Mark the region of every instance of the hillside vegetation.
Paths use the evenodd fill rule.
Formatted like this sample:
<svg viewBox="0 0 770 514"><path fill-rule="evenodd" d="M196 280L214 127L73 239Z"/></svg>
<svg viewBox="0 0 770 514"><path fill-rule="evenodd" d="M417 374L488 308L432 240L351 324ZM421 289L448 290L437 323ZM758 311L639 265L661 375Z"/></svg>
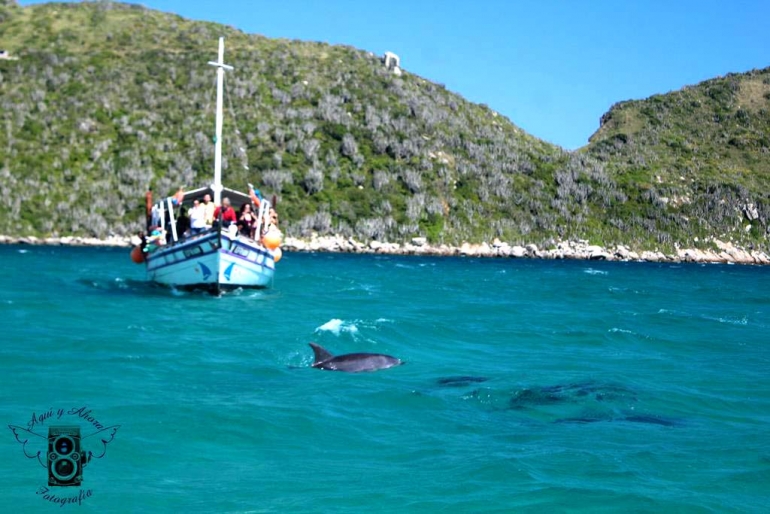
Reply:
<svg viewBox="0 0 770 514"><path fill-rule="evenodd" d="M768 215L768 71L731 76L719 94L709 83L647 100L617 104L606 116L588 148L572 153L527 134L487 106L473 104L442 87L407 71L400 76L386 69L377 55L350 47L266 38L212 23L194 21L133 5L105 2L36 5L22 8L8 0L0 0L0 46L18 60L0 60L0 233L11 235L90 235L127 234L142 229L143 195L148 186L159 196L212 182L216 70L205 63L216 59L217 37L225 36L225 61L236 69L226 75L223 176L224 185L243 190L248 181L278 199L283 231L292 236L333 233L369 240L401 241L420 235L435 243L481 242L497 237L512 243L544 243L555 239L582 238L601 244L625 243L637 249L705 241L705 237L726 235L744 243L765 245Z"/></svg>
<svg viewBox="0 0 770 514"><path fill-rule="evenodd" d="M691 242L709 237L729 237L749 243L756 242L766 245L770 215L770 68L740 74L731 74L663 95L656 95L644 100L617 103L602 118L600 128L591 138L587 153L598 160L628 195L628 201L607 210L608 221L623 231L637 232L641 227L650 230L662 242Z"/></svg>

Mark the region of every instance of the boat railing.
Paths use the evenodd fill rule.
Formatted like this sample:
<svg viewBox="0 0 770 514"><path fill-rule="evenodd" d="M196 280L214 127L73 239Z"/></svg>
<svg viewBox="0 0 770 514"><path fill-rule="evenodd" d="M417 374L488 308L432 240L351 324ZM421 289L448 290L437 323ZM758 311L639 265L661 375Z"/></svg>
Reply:
<svg viewBox="0 0 770 514"><path fill-rule="evenodd" d="M176 223L174 215L173 200L170 196L166 199L169 213L169 222L171 229L173 240L176 243L179 239L176 228Z"/></svg>
<svg viewBox="0 0 770 514"><path fill-rule="evenodd" d="M167 197L155 203L157 226L166 234L170 234L171 237L167 237L164 246L174 246L185 243L214 232L227 234L231 239L239 238L243 236L236 228L222 227L222 212L220 212L219 219L215 221L214 225L196 234L178 233L177 228L177 222L176 207L184 208L184 205L176 204L174 197ZM258 213L254 227L254 237L243 237L262 247L262 233L270 225L271 202L264 198L259 202Z"/></svg>

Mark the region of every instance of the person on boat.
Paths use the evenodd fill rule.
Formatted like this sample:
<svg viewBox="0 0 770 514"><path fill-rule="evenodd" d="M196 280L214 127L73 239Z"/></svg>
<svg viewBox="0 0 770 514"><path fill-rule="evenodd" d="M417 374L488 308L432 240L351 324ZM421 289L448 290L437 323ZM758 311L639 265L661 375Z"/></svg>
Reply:
<svg viewBox="0 0 770 514"><path fill-rule="evenodd" d="M235 211L232 207L229 199L230 198L226 197L222 199L222 207L216 207L214 213L214 219L217 220L219 219L221 214L222 223L222 227L225 228L229 227L232 223L237 223L237 217Z"/></svg>
<svg viewBox="0 0 770 514"><path fill-rule="evenodd" d="M141 231L137 233L137 237L138 237L140 241L139 246L142 250L144 252L148 251L147 250L147 236L145 232Z"/></svg>
<svg viewBox="0 0 770 514"><path fill-rule="evenodd" d="M205 215L204 218L206 227L211 227L216 217L215 215L215 211L218 207L213 203L210 195L206 194L204 197L203 206Z"/></svg>
<svg viewBox="0 0 770 514"><path fill-rule="evenodd" d="M260 206L262 197L261 192L257 189L250 183L248 183L249 193L250 198L257 209Z"/></svg>
<svg viewBox="0 0 770 514"><path fill-rule="evenodd" d="M277 229L278 223L278 218L277 211L273 208L271 207L269 211L269 215L270 223L276 227Z"/></svg>
<svg viewBox="0 0 770 514"><path fill-rule="evenodd" d="M182 204L184 197L184 188L180 187L176 193L171 197L173 205L177 206Z"/></svg>
<svg viewBox="0 0 770 514"><path fill-rule="evenodd" d="M151 231L153 226L159 226L161 222L161 211L157 204L152 206L150 220L148 230Z"/></svg>
<svg viewBox="0 0 770 514"><path fill-rule="evenodd" d="M152 188L148 188L148 190L145 195L146 205L146 228L148 231L152 224L153 209L152 192Z"/></svg>
<svg viewBox="0 0 770 514"><path fill-rule="evenodd" d="M193 202L193 206L189 209L190 227L191 235L197 235L206 229L206 219L205 221L206 214L204 206L197 198Z"/></svg>
<svg viewBox="0 0 770 514"><path fill-rule="evenodd" d="M241 207L237 223L239 231L242 235L253 238L253 233L256 217L252 211L250 203L244 203Z"/></svg>
<svg viewBox="0 0 770 514"><path fill-rule="evenodd" d="M262 222L260 238L264 237L271 229L278 229L278 218L277 213L274 208L271 207L268 211L264 213ZM257 235L255 234L255 240Z"/></svg>
<svg viewBox="0 0 770 514"><path fill-rule="evenodd" d="M165 230L158 226L152 226L151 229L150 236L146 240L146 245L143 251L146 253L151 252L161 246L166 245L166 239Z"/></svg>
<svg viewBox="0 0 770 514"><path fill-rule="evenodd" d="M181 208L180 213L176 221L176 232L178 237L188 237L190 234L189 227L190 229L190 219L184 209L185 208Z"/></svg>

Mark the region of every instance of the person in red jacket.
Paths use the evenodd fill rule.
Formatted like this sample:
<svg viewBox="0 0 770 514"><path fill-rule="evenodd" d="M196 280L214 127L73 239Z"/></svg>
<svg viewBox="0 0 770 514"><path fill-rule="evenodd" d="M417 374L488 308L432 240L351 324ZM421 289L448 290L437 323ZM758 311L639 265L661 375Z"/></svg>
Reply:
<svg viewBox="0 0 770 514"><path fill-rule="evenodd" d="M214 221L218 220L221 212L222 218L222 227L229 227L231 223L237 223L237 217L235 211L232 207L229 198L226 197L222 199L222 206L215 209L214 214Z"/></svg>

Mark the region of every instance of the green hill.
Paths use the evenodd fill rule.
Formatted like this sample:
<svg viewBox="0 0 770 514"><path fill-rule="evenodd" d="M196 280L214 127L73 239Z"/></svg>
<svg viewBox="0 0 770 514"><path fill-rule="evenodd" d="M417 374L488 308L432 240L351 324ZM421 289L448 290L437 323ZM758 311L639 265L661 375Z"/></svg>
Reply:
<svg viewBox="0 0 770 514"><path fill-rule="evenodd" d="M691 242L694 236L719 235L730 231L743 240L763 242L767 218L767 142L760 133L760 119L768 125L762 72L730 79L753 84L747 91L751 101L736 109L740 91L687 104L693 116L680 120L676 97L704 87L613 107L587 149L572 153L527 134L487 106L474 104L430 81L406 71L400 77L384 67L379 56L351 47L267 38L212 23L194 21L133 5L105 2L41 4L22 8L8 0L0 0L0 47L17 60L0 58L0 232L9 235L88 235L127 234L142 229L143 194L150 185L158 196L210 183L213 167L215 72L206 62L215 59L218 36L226 37L225 60L236 68L226 78L223 179L226 186L242 189L251 181L265 193L278 195L283 231L301 237L312 231L396 242L421 235L436 243L478 242L498 237L513 243L543 243L554 239L583 238L599 244L625 243L642 249ZM692 162L688 140L701 144L708 108L724 100L724 122L708 134L715 134L698 165L683 182L679 168ZM741 228L740 214L732 211L745 201L759 214L750 232Z"/></svg>
<svg viewBox="0 0 770 514"><path fill-rule="evenodd" d="M656 95L644 100L620 102L602 117L601 125L584 151L601 162L628 196L628 201L607 210L608 219L621 230L636 233L643 227L656 234L661 243L677 242L691 245L709 236L726 237L749 244L760 243L765 246L770 216L770 68L739 74L731 74L663 95Z"/></svg>

